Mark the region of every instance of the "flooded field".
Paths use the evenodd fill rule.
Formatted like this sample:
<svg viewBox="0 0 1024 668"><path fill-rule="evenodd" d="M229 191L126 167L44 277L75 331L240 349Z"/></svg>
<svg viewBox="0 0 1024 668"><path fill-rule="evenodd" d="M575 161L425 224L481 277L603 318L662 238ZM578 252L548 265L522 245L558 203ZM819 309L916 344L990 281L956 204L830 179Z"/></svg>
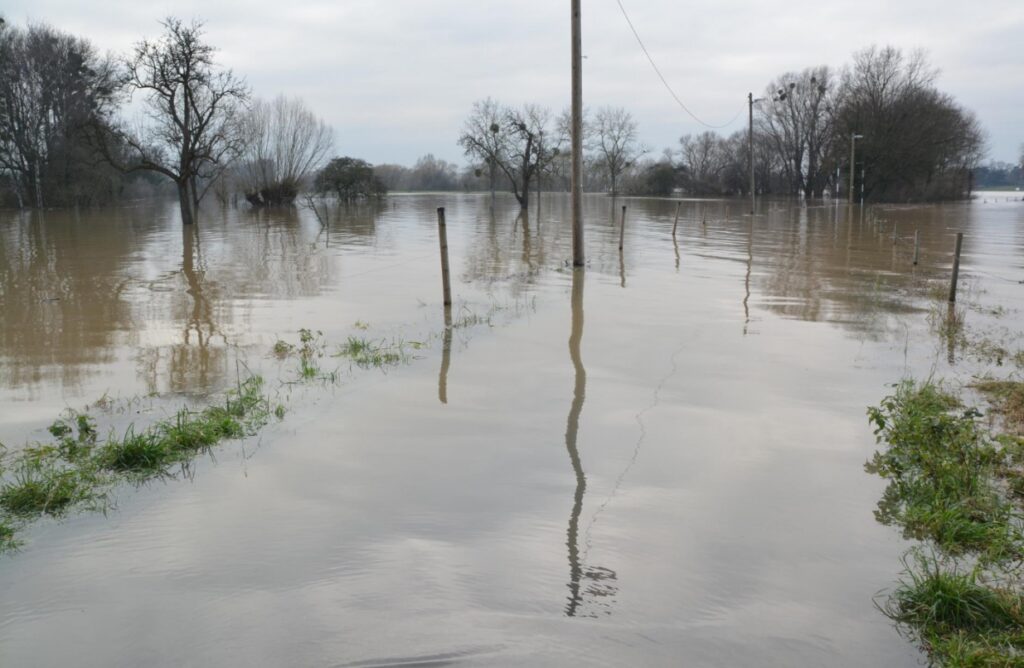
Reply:
<svg viewBox="0 0 1024 668"><path fill-rule="evenodd" d="M0 557L0 666L222 665L303 666L457 665L918 666L922 656L874 606L873 597L896 581L907 542L872 516L885 483L862 468L877 446L864 412L905 376L967 380L980 373L1013 374L1024 327L1024 205L1004 197L950 205L854 208L767 201L753 218L742 201L684 201L673 241L674 200L587 198L587 269L572 272L567 197L550 195L524 220L511 200L440 194L405 196L336 212L324 228L309 211L207 210L197 230L181 230L174 205L149 203L101 213L0 214L0 440L11 451L49 438L45 428L66 409L92 405L101 433L159 419L234 387L247 373L260 373L287 413L254 436L227 442L174 478L116 488L116 509L35 523L24 532L22 550ZM965 232L959 298L966 326L990 343L966 347L939 328L956 232ZM452 329L444 328L435 209L446 206L455 300ZM298 347L302 328L316 338L318 373L304 380L296 355L273 354L279 340ZM358 364L334 352L351 337L401 352L383 363ZM627 205L624 253L618 251L620 205ZM915 230L920 233L920 263L913 265Z"/></svg>

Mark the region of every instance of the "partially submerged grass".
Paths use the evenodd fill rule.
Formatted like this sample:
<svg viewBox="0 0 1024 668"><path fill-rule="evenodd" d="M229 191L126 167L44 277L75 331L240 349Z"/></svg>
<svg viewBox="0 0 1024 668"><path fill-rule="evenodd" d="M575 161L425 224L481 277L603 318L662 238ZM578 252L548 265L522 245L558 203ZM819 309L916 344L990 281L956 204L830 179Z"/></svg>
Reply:
<svg viewBox="0 0 1024 668"><path fill-rule="evenodd" d="M100 501L104 495L101 490L102 482L92 466L69 466L57 459L49 457L41 457L33 453L20 459L10 473L10 481L0 489L0 508L9 515L22 518L43 515L61 517L75 506Z"/></svg>
<svg viewBox="0 0 1024 668"><path fill-rule="evenodd" d="M179 411L173 420L161 422L137 434L131 425L122 438L109 440L97 453L97 461L100 467L108 470L145 476L163 474L171 465L189 461L222 440L241 437L256 430L268 421L271 412L268 399L263 394L263 381L259 376L252 376L226 395L223 405L210 406L199 412L191 412L186 409ZM283 417L283 407L278 406L277 414Z"/></svg>
<svg viewBox="0 0 1024 668"><path fill-rule="evenodd" d="M884 613L917 638L924 646L934 663L946 666L1024 666L1024 600L1017 590L981 583L976 572L965 572L945 564L942 560L913 551L911 563L905 563L904 577L881 607Z"/></svg>
<svg viewBox="0 0 1024 668"><path fill-rule="evenodd" d="M927 318L932 330L944 345L951 347L964 347L968 343L966 323L966 312L963 307L943 301L933 301Z"/></svg>
<svg viewBox="0 0 1024 668"><path fill-rule="evenodd" d="M411 356L406 350L406 343L402 341L371 340L366 338L350 336L345 343L338 347L337 356L346 357L350 359L352 363L361 368L375 368L382 369L395 366L411 360Z"/></svg>
<svg viewBox="0 0 1024 668"><path fill-rule="evenodd" d="M866 470L890 481L875 514L881 523L902 526L905 536L932 541L942 550L951 554L974 553L987 562L1021 556L1024 542L1015 509L996 484L996 473L1003 456L997 442L988 436L978 423L979 412L971 408L964 409L954 397L932 383L917 384L907 381L897 386L896 392L868 411L878 440L888 446L876 452Z"/></svg>
<svg viewBox="0 0 1024 668"><path fill-rule="evenodd" d="M18 547L18 543L15 537L15 530L13 526L7 523L6 519L0 518L0 554L14 550Z"/></svg>
<svg viewBox="0 0 1024 668"><path fill-rule="evenodd" d="M987 379L976 382L972 386L983 394L990 402L994 410L1002 416L1007 430L1018 436L1024 436L1024 382L1020 381Z"/></svg>
<svg viewBox="0 0 1024 668"><path fill-rule="evenodd" d="M320 365L320 361L326 354L326 344L322 332L303 328L299 330L299 341L298 346L279 339L273 346L272 353L281 360L294 356L298 358L297 372L300 380L324 380L332 382L337 380L337 372L325 372Z"/></svg>
<svg viewBox="0 0 1024 668"><path fill-rule="evenodd" d="M979 582L977 573L947 566L941 559L914 550L911 554L912 561L904 560L905 567L904 576L883 608L892 619L914 626L929 634L937 632L943 635L958 632L973 634L990 631L1023 631L1022 599L1019 594L1004 588L994 588Z"/></svg>
<svg viewBox="0 0 1024 668"><path fill-rule="evenodd" d="M19 452L12 462L0 461L0 552L16 547L16 527L43 516L60 517L75 509L105 510L108 502L108 489L121 478L142 481L167 474L172 465L185 465L198 455L209 450L220 441L254 433L270 419L271 414L283 417L284 407L279 405L272 410L260 376L252 376L227 393L222 404L209 406L199 411L180 410L174 417L139 431L131 424L122 436L112 435L101 443L97 437L95 422L86 414L68 413L48 428L56 443L30 446Z"/></svg>
<svg viewBox="0 0 1024 668"><path fill-rule="evenodd" d="M320 368L316 360L323 357L324 351L323 334L319 330L314 334L311 330L305 329L300 329L300 346L298 350L300 362L300 374L303 379L310 379L319 376L321 372Z"/></svg>
<svg viewBox="0 0 1024 668"><path fill-rule="evenodd" d="M868 412L880 443L886 444L865 467L890 481L875 516L882 522L901 526L906 536L928 541L933 548L930 556L915 548L904 561L904 577L879 608L920 641L935 666L1024 666L1024 589L1020 580L1024 548L1021 508L1013 493L1024 463L1024 442L1018 437L991 434L981 427L979 410L964 407L957 398L931 382L919 384L907 381L898 385L894 393ZM1015 397L1018 388L993 382L978 388L994 397Z"/></svg>

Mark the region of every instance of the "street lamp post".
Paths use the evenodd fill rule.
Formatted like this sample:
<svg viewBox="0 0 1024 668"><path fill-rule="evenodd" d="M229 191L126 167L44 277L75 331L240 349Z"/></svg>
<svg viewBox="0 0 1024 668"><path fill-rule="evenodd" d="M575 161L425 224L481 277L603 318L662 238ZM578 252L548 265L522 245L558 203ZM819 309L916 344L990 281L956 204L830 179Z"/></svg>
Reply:
<svg viewBox="0 0 1024 668"><path fill-rule="evenodd" d="M854 196L855 192L854 188L855 174L855 140L864 138L862 134L851 133L850 156L850 173L849 196L849 202L851 206L854 201Z"/></svg>
<svg viewBox="0 0 1024 668"><path fill-rule="evenodd" d="M754 99L752 93L748 93L749 126L748 131L749 168L750 184L751 209L750 212L752 216L755 212L756 202L756 192L754 162L753 137L753 107L754 103L763 101L765 98Z"/></svg>

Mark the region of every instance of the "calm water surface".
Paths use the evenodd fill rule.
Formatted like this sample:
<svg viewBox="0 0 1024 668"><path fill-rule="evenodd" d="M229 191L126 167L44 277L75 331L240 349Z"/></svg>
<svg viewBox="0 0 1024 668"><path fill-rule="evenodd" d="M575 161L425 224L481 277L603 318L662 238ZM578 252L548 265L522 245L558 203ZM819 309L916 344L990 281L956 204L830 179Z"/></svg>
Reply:
<svg viewBox="0 0 1024 668"><path fill-rule="evenodd" d="M458 665L917 666L921 656L873 606L872 597L897 579L906 542L871 516L884 485L861 468L876 446L864 411L905 374L966 379L990 368L967 352L948 348L930 331L928 285L947 280L955 231L965 231L962 295L969 327L997 329L1015 346L1024 322L1024 203L1007 201L860 210L769 202L752 218L741 202L687 201L673 242L674 201L587 199L587 270L571 272L567 201L551 195L524 222L511 202L469 195L417 195L339 212L325 230L306 212L207 211L196 232L183 231L170 204L141 204L106 213L1 214L0 221L0 440L11 448L45 437L45 427L62 410L109 398L104 426L151 420L230 387L245 368L261 373L289 411L284 421L197 463L192 478L118 489L114 513L35 524L21 553L0 559L0 666L303 666ZM351 369L337 358L337 384L295 384L295 364L268 354L278 337L295 342L300 327L320 331L332 346L352 336L422 343L412 363L386 371ZM446 206L457 319L468 325L444 336L435 212ZM619 205L628 205L624 254L617 252ZM921 233L921 263L911 265L914 230Z"/></svg>

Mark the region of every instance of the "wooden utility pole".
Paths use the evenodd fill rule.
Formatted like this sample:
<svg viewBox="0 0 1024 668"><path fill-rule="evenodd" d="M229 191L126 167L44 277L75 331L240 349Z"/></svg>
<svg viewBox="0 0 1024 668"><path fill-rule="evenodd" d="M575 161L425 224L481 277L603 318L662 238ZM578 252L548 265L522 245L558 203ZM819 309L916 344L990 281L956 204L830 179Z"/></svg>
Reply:
<svg viewBox="0 0 1024 668"><path fill-rule="evenodd" d="M754 160L753 141L753 96L751 91L748 95L749 124L748 133L749 166L751 205L751 216L755 213L756 202L755 185Z"/></svg>
<svg viewBox="0 0 1024 668"><path fill-rule="evenodd" d="M571 0L571 16L572 36L571 56L572 60L571 111L572 116L571 139L572 143L571 152L571 199L572 215L573 267L583 267L585 263L583 237L582 212L582 52L581 25L581 0Z"/></svg>

